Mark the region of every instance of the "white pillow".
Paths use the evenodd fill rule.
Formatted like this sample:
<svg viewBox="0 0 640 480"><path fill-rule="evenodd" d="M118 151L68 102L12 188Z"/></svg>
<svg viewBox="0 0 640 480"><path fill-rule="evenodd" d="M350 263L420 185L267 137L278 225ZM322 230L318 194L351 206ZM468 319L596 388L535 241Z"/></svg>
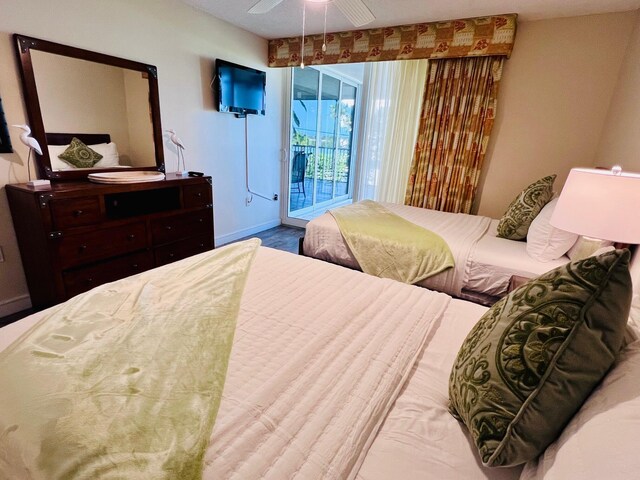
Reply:
<svg viewBox="0 0 640 480"><path fill-rule="evenodd" d="M638 427L640 420L640 341L636 341L624 349L616 365L607 375L600 386L593 392L556 441L549 446L539 458L526 464L519 480L545 479L550 480L579 479L583 480L624 479L638 478L640 470L640 455L638 455Z"/></svg>
<svg viewBox="0 0 640 480"><path fill-rule="evenodd" d="M579 236L576 234L555 228L550 224L550 220L558 200L556 197L548 203L535 218L531 224L527 236L527 243L526 250L530 257L542 262L548 262L562 257L576 242Z"/></svg>
<svg viewBox="0 0 640 480"><path fill-rule="evenodd" d="M113 141L109 143L105 143L92 145L87 145L92 149L103 156L103 158L95 164L93 168L107 168L116 167L120 165L119 156L116 145Z"/></svg>
<svg viewBox="0 0 640 480"><path fill-rule="evenodd" d="M56 171L59 170L65 170L73 169L77 168L57 157L61 154L69 147L68 143L67 145L48 145L48 149L51 165L52 170Z"/></svg>

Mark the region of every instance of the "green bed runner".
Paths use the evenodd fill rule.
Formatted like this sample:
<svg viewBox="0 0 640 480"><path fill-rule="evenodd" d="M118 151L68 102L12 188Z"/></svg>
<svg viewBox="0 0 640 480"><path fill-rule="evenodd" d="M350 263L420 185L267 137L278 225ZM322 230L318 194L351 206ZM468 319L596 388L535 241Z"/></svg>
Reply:
<svg viewBox="0 0 640 480"><path fill-rule="evenodd" d="M95 289L52 309L39 323L0 354L0 478L64 479L68 478L197 479L202 477L203 460L220 402L242 294L250 266L261 241L252 240L194 257Z"/></svg>
<svg viewBox="0 0 640 480"><path fill-rule="evenodd" d="M335 219L346 242L361 268L366 273L380 277L389 278L409 284L414 284L454 266L453 256L447 243L438 235L396 215L380 204L369 199L330 211Z"/></svg>

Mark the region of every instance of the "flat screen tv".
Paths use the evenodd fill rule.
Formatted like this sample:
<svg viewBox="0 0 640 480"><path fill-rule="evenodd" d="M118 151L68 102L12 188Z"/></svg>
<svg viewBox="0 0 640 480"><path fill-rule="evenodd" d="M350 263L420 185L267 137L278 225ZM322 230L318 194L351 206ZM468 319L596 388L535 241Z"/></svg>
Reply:
<svg viewBox="0 0 640 480"><path fill-rule="evenodd" d="M234 113L240 116L250 114L265 115L266 72L239 65L219 59L216 62L216 70L215 74L218 97L218 110L221 112Z"/></svg>

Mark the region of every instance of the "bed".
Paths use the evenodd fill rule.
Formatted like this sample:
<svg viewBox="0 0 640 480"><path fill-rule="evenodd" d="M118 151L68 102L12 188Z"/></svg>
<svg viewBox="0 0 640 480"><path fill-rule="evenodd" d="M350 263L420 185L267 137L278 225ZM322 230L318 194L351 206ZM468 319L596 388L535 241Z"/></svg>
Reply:
<svg viewBox="0 0 640 480"><path fill-rule="evenodd" d="M486 305L491 305L507 292L512 276L532 278L568 262L569 258L565 256L549 262L540 262L530 257L526 251L526 242L513 241L497 237L496 229L499 221L485 217L441 212L397 204L383 203L385 207L397 215L425 228L430 229L441 235L449 245L455 258L455 267L418 283L418 285ZM328 212L307 223L304 239L301 244L301 254L354 269L359 269L358 263L350 251L333 216Z"/></svg>
<svg viewBox="0 0 640 480"><path fill-rule="evenodd" d="M204 457L203 479L299 478L420 479L478 478L520 479L523 466L494 469L484 468L464 427L447 412L447 382L459 345L486 308L439 293L364 274L316 260L260 247L249 273L241 303L222 400ZM209 252L101 287L75 298L89 299L92 292L110 294L128 291L139 283L152 283L161 278L184 278L190 272L198 272L215 252ZM57 306L0 329L0 353L38 322L62 307ZM6 469L12 446L5 426L0 432L0 475ZM179 301L193 286L171 281L168 291L157 292L170 299L169 305ZM616 469L627 472L638 462L630 459ZM527 465L529 478L537 478L536 465ZM23 473L10 478L36 478Z"/></svg>

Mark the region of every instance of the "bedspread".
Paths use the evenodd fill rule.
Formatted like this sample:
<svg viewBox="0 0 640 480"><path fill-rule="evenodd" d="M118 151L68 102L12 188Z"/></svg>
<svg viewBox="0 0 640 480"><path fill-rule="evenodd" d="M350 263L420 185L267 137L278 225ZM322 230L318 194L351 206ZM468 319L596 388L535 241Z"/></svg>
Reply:
<svg viewBox="0 0 640 480"><path fill-rule="evenodd" d="M0 354L0 478L12 479L107 478L150 479L201 478L202 462L220 402L242 291L260 240L251 240L96 288L51 310L29 331Z"/></svg>
<svg viewBox="0 0 640 480"><path fill-rule="evenodd" d="M415 207L386 203L381 204L394 213L441 236L449 246L454 258L455 267L432 276L418 283L418 285L431 289L459 296L464 286L465 274L465 266L469 255L473 247L483 235L489 226L491 219L487 217L462 214L454 214ZM307 224L304 245L304 251L306 255L352 268L359 268L355 258L347 246L333 217L328 212Z"/></svg>
<svg viewBox="0 0 640 480"><path fill-rule="evenodd" d="M414 284L454 266L454 261L449 247L440 236L393 213L379 203L368 200L341 207L330 211L339 227L343 237L364 272L378 277L389 278L409 284Z"/></svg>
<svg viewBox="0 0 640 480"><path fill-rule="evenodd" d="M380 279L315 260L262 248L259 252L245 290L223 398L205 462L205 477L213 479L349 479L355 475L379 427L398 394L429 335L435 330L450 300L447 296L386 279Z"/></svg>

